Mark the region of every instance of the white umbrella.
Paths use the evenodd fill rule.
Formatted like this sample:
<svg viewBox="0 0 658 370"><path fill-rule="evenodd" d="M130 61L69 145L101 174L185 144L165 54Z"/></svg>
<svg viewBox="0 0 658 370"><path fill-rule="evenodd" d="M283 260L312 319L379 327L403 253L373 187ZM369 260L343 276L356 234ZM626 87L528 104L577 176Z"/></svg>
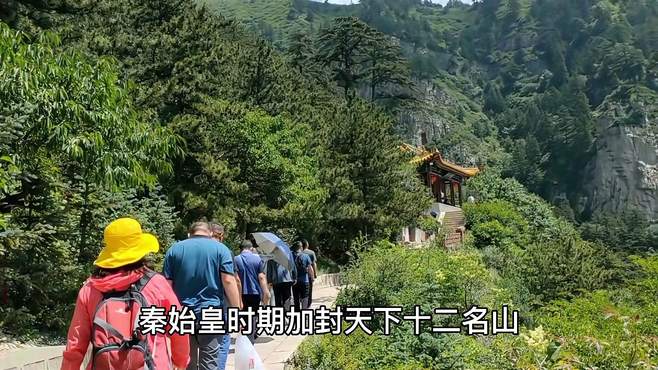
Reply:
<svg viewBox="0 0 658 370"><path fill-rule="evenodd" d="M275 234L267 232L258 232L252 234L255 242L257 251L266 259L269 257L274 260L280 265L289 270L292 270L293 263L292 260L292 253L289 246Z"/></svg>

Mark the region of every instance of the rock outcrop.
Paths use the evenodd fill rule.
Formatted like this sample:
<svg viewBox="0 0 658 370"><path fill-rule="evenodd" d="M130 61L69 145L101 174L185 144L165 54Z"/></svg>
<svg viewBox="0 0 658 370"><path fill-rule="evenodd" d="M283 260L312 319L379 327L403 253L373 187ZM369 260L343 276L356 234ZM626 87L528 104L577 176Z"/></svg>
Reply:
<svg viewBox="0 0 658 370"><path fill-rule="evenodd" d="M655 94L638 94L644 91L628 91L626 97L613 96L599 108L599 130L596 147L596 154L587 171L588 179L585 185L586 207L589 212L619 211L632 208L644 211L650 220L658 220L658 113L656 115Z"/></svg>

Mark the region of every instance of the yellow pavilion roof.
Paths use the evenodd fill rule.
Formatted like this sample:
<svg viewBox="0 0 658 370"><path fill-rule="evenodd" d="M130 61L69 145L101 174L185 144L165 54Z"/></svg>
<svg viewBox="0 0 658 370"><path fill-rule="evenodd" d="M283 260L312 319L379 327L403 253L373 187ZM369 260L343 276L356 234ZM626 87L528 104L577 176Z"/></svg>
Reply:
<svg viewBox="0 0 658 370"><path fill-rule="evenodd" d="M429 150L423 147L416 147L406 143L401 146L403 151L414 153L414 156L410 162L417 165L431 161L444 170L458 174L464 177L472 177L479 173L480 169L477 167L463 167L443 159L440 153L437 149Z"/></svg>

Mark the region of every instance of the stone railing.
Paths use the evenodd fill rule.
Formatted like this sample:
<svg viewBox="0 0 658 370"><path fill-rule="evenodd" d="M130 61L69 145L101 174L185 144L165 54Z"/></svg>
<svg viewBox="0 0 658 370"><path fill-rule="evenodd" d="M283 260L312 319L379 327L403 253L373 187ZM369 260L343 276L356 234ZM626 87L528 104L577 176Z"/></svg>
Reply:
<svg viewBox="0 0 658 370"><path fill-rule="evenodd" d="M0 370L59 370L61 365L64 346L50 346L46 347L38 347L26 348L0 353Z"/></svg>
<svg viewBox="0 0 658 370"><path fill-rule="evenodd" d="M329 287L340 286L343 279L341 273L334 273L332 274L325 274L319 275L313 283L314 287Z"/></svg>

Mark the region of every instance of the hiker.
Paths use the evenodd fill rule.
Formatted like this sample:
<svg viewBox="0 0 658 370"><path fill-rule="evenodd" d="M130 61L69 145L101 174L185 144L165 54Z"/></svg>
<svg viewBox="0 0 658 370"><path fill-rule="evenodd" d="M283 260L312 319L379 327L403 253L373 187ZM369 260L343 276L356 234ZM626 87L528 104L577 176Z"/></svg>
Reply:
<svg viewBox="0 0 658 370"><path fill-rule="evenodd" d="M244 310L250 309L254 312L252 332L247 336L253 345L256 338L256 327L258 310L261 302L266 306L269 302L270 296L265 273L265 264L259 256L254 251L253 241L246 239L241 242L241 253L234 258L234 263L236 272L235 276L238 282L240 288Z"/></svg>
<svg viewBox="0 0 658 370"><path fill-rule="evenodd" d="M224 227L220 223L211 222L209 224L212 236L212 238L220 243L224 243L225 236ZM230 335L224 335L223 340L220 344L219 357L227 359L230 350L231 340ZM226 300L224 300L223 305L224 309L228 307ZM239 287L239 283L236 279L236 283L238 287L238 291L240 291ZM242 307L242 303L240 300L239 306ZM226 320L226 314L224 316L225 320ZM233 256L231 252L231 259Z"/></svg>
<svg viewBox="0 0 658 370"><path fill-rule="evenodd" d="M294 305L297 310L306 309L309 307L309 277L314 275L311 259L308 254L303 253L303 241L299 241L295 243L294 252L294 259L297 273L296 276L296 282L293 287Z"/></svg>
<svg viewBox="0 0 658 370"><path fill-rule="evenodd" d="M267 269L267 282L272 285L275 301L275 306L282 307L288 312L293 303L292 292L292 288L295 281L293 277L294 272L289 270L275 261L273 258L267 262L266 270ZM294 271L294 266L292 256L288 256L291 261L292 267Z"/></svg>
<svg viewBox="0 0 658 370"><path fill-rule="evenodd" d="M181 303L193 310L198 321L202 318L202 310L210 308L222 309L225 298L229 306L240 307L239 295L234 275L234 268L231 253L225 245L213 239L210 225L205 222L196 222L189 228L188 239L176 243L167 251L164 262L164 276L171 281L173 288ZM223 343L227 334L212 333L214 334L196 334L190 337L190 363L187 370L224 370L228 356L223 354Z"/></svg>
<svg viewBox="0 0 658 370"><path fill-rule="evenodd" d="M168 352L166 334L142 335L135 325L140 314L140 308L154 306L161 308L168 312L172 306L180 306L179 301L165 278L152 270L150 254L159 251L159 244L155 236L143 232L138 221L130 218L121 218L110 223L104 230L104 246L94 263L94 270L91 276L83 285L79 292L72 321L68 331L67 344L63 354L61 370L79 370L90 344L93 345L92 358L86 369L113 370L133 370L146 368L158 370L185 369L189 361L189 341L187 337L175 334L170 336L171 351Z"/></svg>
<svg viewBox="0 0 658 370"><path fill-rule="evenodd" d="M309 276L309 286L308 305L310 306L312 303L313 283L317 276L317 258L316 254L310 247L308 240L302 238L303 248L303 253L308 255L310 257L313 269L313 274Z"/></svg>

